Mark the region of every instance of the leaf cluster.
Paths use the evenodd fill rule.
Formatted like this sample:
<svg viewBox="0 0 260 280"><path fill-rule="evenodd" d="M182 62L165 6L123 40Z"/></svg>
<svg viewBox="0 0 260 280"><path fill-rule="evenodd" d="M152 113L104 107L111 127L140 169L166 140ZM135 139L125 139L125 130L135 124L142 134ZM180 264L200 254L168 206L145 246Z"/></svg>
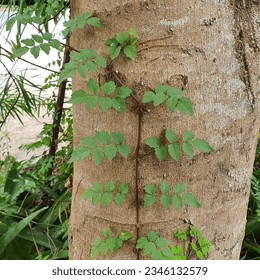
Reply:
<svg viewBox="0 0 260 280"><path fill-rule="evenodd" d="M126 196L128 192L128 185L125 183L121 183L118 187L116 191L116 188L115 183L112 181L108 181L105 186L102 186L99 182L95 182L92 187L84 191L82 198L86 200L91 198L92 200L92 204L96 206L99 202L102 206L106 206L109 204L114 200L117 206L121 206L124 202Z"/></svg>
<svg viewBox="0 0 260 280"><path fill-rule="evenodd" d="M160 236L157 232L151 231L147 234L147 236L146 237L142 237L137 240L137 244L135 248L143 250L143 255L146 256L150 256L152 260L184 260L187 258L184 254L184 249L183 247L179 245L175 246L170 245L169 241L167 239L160 237Z"/></svg>
<svg viewBox="0 0 260 280"><path fill-rule="evenodd" d="M113 60L117 58L122 51L125 55L127 57L131 59L132 60L134 60L136 56L136 49L135 45L138 39L138 36L136 31L134 28L130 28L127 33L119 33L115 35L115 37L108 39L105 43L105 45L109 47L109 50L108 50L110 58Z"/></svg>
<svg viewBox="0 0 260 280"><path fill-rule="evenodd" d="M180 183L176 184L172 189L170 186L166 181L163 181L159 186L160 193L159 196L159 200L161 205L166 209L170 209L171 205L173 204L177 209L181 209L183 202L192 207L197 208L201 207L200 203L198 201L194 195L190 193L184 193L186 187L185 183ZM156 186L155 186L151 184L147 184L144 189L146 194L145 193L144 200L144 207L148 207L153 205L156 201L158 196L157 194L158 190L157 190Z"/></svg>
<svg viewBox="0 0 260 280"><path fill-rule="evenodd" d="M159 161L165 160L168 151L169 155L171 156L173 160L178 161L181 154L181 149L189 158L193 158L194 154L194 149L198 150L205 153L209 153L213 151L213 150L209 143L204 140L199 138L195 138L193 133L190 131L184 131L182 134L182 144L180 144L176 135L172 130L168 129L165 132L165 137L168 142L168 146L160 146L160 142L158 138L154 137L149 137L144 143L154 150L155 154Z"/></svg>
<svg viewBox="0 0 260 280"><path fill-rule="evenodd" d="M125 99L130 96L132 90L125 86L116 87L115 83L112 81L104 83L101 87L101 97L100 94L100 88L98 83L92 79L87 80L87 88L89 93L82 90L75 91L72 96L70 102L73 104L84 104L89 111L93 109L97 104L103 112L107 112L111 108L119 112L124 112L126 105Z"/></svg>
<svg viewBox="0 0 260 280"><path fill-rule="evenodd" d="M29 51L35 57L33 58L38 58L40 53L40 51L44 51L47 55L49 55L51 48L51 47L60 50L61 46L60 41L56 39L53 38L53 34L49 33L50 32L45 32L43 35L33 34L31 38L29 39L24 39L20 41L25 45L21 47L20 47L15 50L14 55L16 57L20 57L24 55Z"/></svg>
<svg viewBox="0 0 260 280"><path fill-rule="evenodd" d="M76 71L83 78L87 78L87 72L89 71L93 73L97 73L98 67L106 68L106 61L103 56L97 55L96 51L89 49L83 49L79 51L81 52L72 52L70 55L70 62L66 63L60 74L59 82L61 82L72 76Z"/></svg>
<svg viewBox="0 0 260 280"><path fill-rule="evenodd" d="M197 258L201 260L206 257L211 247L211 243L204 237L200 229L196 228L192 225L190 225L189 234L192 240L192 241L190 244L191 250L191 254L195 254Z"/></svg>
<svg viewBox="0 0 260 280"><path fill-rule="evenodd" d="M95 259L99 254L106 256L109 252L113 253L120 249L123 245L123 243L131 239L132 238L132 234L131 233L127 231L123 231L117 236L111 236L111 232L110 228L107 228L103 230L103 234L104 238L96 238L93 243L90 254L91 259Z"/></svg>
<svg viewBox="0 0 260 280"><path fill-rule="evenodd" d="M160 237L159 233L152 231L148 232L147 236L139 238L137 242L136 248L143 250L143 256L150 256L152 260L184 260L189 259L195 254L196 258L200 260L206 258L211 247L211 243L205 238L200 230L196 228L191 224L188 231L181 229L172 235L175 238L180 242L180 241L184 243L183 247L180 245L173 246L168 240L164 238ZM185 255L185 242L190 239L188 253L189 254Z"/></svg>
<svg viewBox="0 0 260 280"><path fill-rule="evenodd" d="M64 23L64 26L65 28L62 33L63 33L64 37L66 37L76 29L83 29L85 26L86 25L92 26L98 28L102 28L102 25L99 19L99 18L93 16L93 13L82 13L84 14L79 14L75 16L75 18L69 20Z"/></svg>
<svg viewBox="0 0 260 280"><path fill-rule="evenodd" d="M82 160L92 154L93 159L95 164L99 165L102 161L105 155L109 161L115 158L118 152L123 158L128 158L130 151L130 147L124 143L124 135L119 132L113 132L109 133L104 131L96 131L95 137L85 137L81 138L81 141L84 146L80 146L73 150L73 152L69 162L73 162Z"/></svg>
<svg viewBox="0 0 260 280"><path fill-rule="evenodd" d="M149 91L144 93L142 101L143 104L153 102L153 105L156 107L163 103L165 103L165 104L169 110L169 111L173 112L177 110L190 116L193 116L194 112L193 113L192 103L190 99L181 95L183 95L183 91L179 89L171 87L172 86L164 85L163 84L155 87L154 91Z"/></svg>

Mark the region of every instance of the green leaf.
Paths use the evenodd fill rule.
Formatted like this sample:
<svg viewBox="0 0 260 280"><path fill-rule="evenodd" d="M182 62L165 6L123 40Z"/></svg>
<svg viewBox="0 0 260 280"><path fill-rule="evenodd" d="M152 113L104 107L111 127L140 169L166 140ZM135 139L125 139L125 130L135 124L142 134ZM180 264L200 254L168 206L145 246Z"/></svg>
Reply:
<svg viewBox="0 0 260 280"><path fill-rule="evenodd" d="M178 161L178 160L180 156L181 150L178 144L169 144L168 147L168 151L171 157L176 161Z"/></svg>
<svg viewBox="0 0 260 280"><path fill-rule="evenodd" d="M124 112L126 104L125 105L125 100L121 98L113 98L112 101L112 107L117 111L121 113Z"/></svg>
<svg viewBox="0 0 260 280"><path fill-rule="evenodd" d="M106 239L105 243L109 251L110 250L112 252L114 252L116 244L115 238L114 237L110 237Z"/></svg>
<svg viewBox="0 0 260 280"><path fill-rule="evenodd" d="M87 65L83 64L84 65L79 65L76 70L77 70L77 71L82 78L86 78L88 69Z"/></svg>
<svg viewBox="0 0 260 280"><path fill-rule="evenodd" d="M178 99L176 98L171 97L166 101L166 105L170 112L174 112L176 108L178 101Z"/></svg>
<svg viewBox="0 0 260 280"><path fill-rule="evenodd" d="M89 18L86 22L86 24L87 24L94 27L98 28L102 28L102 25L99 19L100 18L94 17Z"/></svg>
<svg viewBox="0 0 260 280"><path fill-rule="evenodd" d="M145 189L146 193L154 195L156 192L156 187L153 185L149 184L147 185L146 185L144 189Z"/></svg>
<svg viewBox="0 0 260 280"><path fill-rule="evenodd" d="M154 148L154 149L159 147L159 140L155 137L152 137L148 138L145 142L145 144L149 146L150 148Z"/></svg>
<svg viewBox="0 0 260 280"><path fill-rule="evenodd" d="M117 193L115 196L115 202L117 206L120 206L124 203L125 199L125 195L121 193Z"/></svg>
<svg viewBox="0 0 260 280"><path fill-rule="evenodd" d="M86 107L86 109L90 111L90 110L94 108L98 101L98 97L96 96L88 96L88 97L85 103Z"/></svg>
<svg viewBox="0 0 260 280"><path fill-rule="evenodd" d="M46 210L49 207L44 207L34 212L25 218L24 218L20 221L16 223L15 223L8 227L8 230L1 235L0 244L0 255L3 254L3 253L7 247L16 237L25 227L27 227L30 222L38 215L42 212Z"/></svg>
<svg viewBox="0 0 260 280"><path fill-rule="evenodd" d="M35 59L39 57L40 49L40 47L39 46L35 46L31 48L30 51L32 55L33 55Z"/></svg>
<svg viewBox="0 0 260 280"><path fill-rule="evenodd" d="M109 55L111 58L113 60L118 57L118 54L119 56L121 50L121 46L110 46L109 49Z"/></svg>
<svg viewBox="0 0 260 280"><path fill-rule="evenodd" d="M95 148L97 145L97 141L94 137L90 137L91 136L87 137L83 137L81 138L81 142L88 148Z"/></svg>
<svg viewBox="0 0 260 280"><path fill-rule="evenodd" d="M25 39L20 41L22 42L22 43L29 47L31 47L35 45L35 44L34 40L30 39Z"/></svg>
<svg viewBox="0 0 260 280"><path fill-rule="evenodd" d="M167 246L168 246L169 242L164 238L160 237L155 241L155 243L158 247L162 249L163 248Z"/></svg>
<svg viewBox="0 0 260 280"><path fill-rule="evenodd" d="M125 144L120 144L122 145L117 146L117 149L120 154L125 158L127 159L130 153L130 151L131 151L129 146Z"/></svg>
<svg viewBox="0 0 260 280"><path fill-rule="evenodd" d="M85 58L93 59L96 55L96 51L91 49L85 49L87 48L83 49L79 52L81 53L73 53L70 55L72 59L74 54L74 57L76 54L77 58L79 55L81 59L79 60L83 62L87 59ZM79 59L74 58L77 60Z"/></svg>
<svg viewBox="0 0 260 280"><path fill-rule="evenodd" d="M194 154L194 151L192 145L188 142L184 142L182 146L182 148L184 152L188 157L192 158Z"/></svg>
<svg viewBox="0 0 260 280"><path fill-rule="evenodd" d="M182 197L178 194L177 194L173 195L173 197L172 202L176 208L177 209L181 209L182 205Z"/></svg>
<svg viewBox="0 0 260 280"><path fill-rule="evenodd" d="M115 184L111 179L110 181L106 183L105 190L107 192L112 192L115 188Z"/></svg>
<svg viewBox="0 0 260 280"><path fill-rule="evenodd" d="M145 194L144 199L144 206L145 208L150 206L154 204L156 200L156 197L152 194Z"/></svg>
<svg viewBox="0 0 260 280"><path fill-rule="evenodd" d="M107 112L109 108L111 108L113 102L111 98L105 97L100 97L99 99L98 97L98 102L99 106L103 112Z"/></svg>
<svg viewBox="0 0 260 280"><path fill-rule="evenodd" d="M94 193L92 196L92 203L93 205L97 205L99 202L100 204L100 202L102 198L101 193Z"/></svg>
<svg viewBox="0 0 260 280"><path fill-rule="evenodd" d="M129 97L132 92L133 91L129 88L125 86L120 86L122 87L118 87L117 92L117 97L125 99L127 97Z"/></svg>
<svg viewBox="0 0 260 280"><path fill-rule="evenodd" d="M128 184L124 183L121 183L119 186L119 187L118 191L122 194L127 194L129 189Z"/></svg>
<svg viewBox="0 0 260 280"><path fill-rule="evenodd" d="M60 49L61 45L60 41L56 39L54 39L49 42L50 46L58 50Z"/></svg>
<svg viewBox="0 0 260 280"><path fill-rule="evenodd" d="M142 103L148 103L152 101L154 101L155 95L155 93L150 91L146 92L145 92L143 96Z"/></svg>
<svg viewBox="0 0 260 280"><path fill-rule="evenodd" d="M138 239L137 242L136 249L143 249L146 245L148 242L147 238L146 237L142 237Z"/></svg>
<svg viewBox="0 0 260 280"><path fill-rule="evenodd" d="M190 141L194 138L194 134L190 131L185 131L182 133L182 137L183 141Z"/></svg>
<svg viewBox="0 0 260 280"><path fill-rule="evenodd" d="M109 238L111 237L111 229L108 227L104 229L103 232L104 237Z"/></svg>
<svg viewBox="0 0 260 280"><path fill-rule="evenodd" d="M128 30L128 34L135 38L139 38L138 37L136 30L133 28L131 28Z"/></svg>
<svg viewBox="0 0 260 280"><path fill-rule="evenodd" d="M205 153L209 153L213 151L213 149L209 144L208 142L202 139L197 138L192 141L192 143L193 147L200 151L204 152Z"/></svg>
<svg viewBox="0 0 260 280"><path fill-rule="evenodd" d="M167 95L166 95L162 92L160 92L156 94L153 101L154 101L154 105L155 107L161 104L168 98Z"/></svg>
<svg viewBox="0 0 260 280"><path fill-rule="evenodd" d="M164 93L169 89L169 86L168 85L160 84L162 85L157 85L155 88L155 90L156 94L161 93L159 94Z"/></svg>
<svg viewBox="0 0 260 280"><path fill-rule="evenodd" d="M88 198L92 198L93 194L94 194L93 189L90 188L90 189L85 190L82 195L81 198L85 200L90 199Z"/></svg>
<svg viewBox="0 0 260 280"><path fill-rule="evenodd" d="M96 131L96 138L99 144L108 145L110 141L110 137L109 133L108 133L105 131Z"/></svg>
<svg viewBox="0 0 260 280"><path fill-rule="evenodd" d="M168 96L178 99L177 100L182 96L183 92L181 89L170 87L169 86L167 90Z"/></svg>
<svg viewBox="0 0 260 280"><path fill-rule="evenodd" d="M167 128L165 135L167 140L171 143L175 142L177 141L177 137L172 130L168 129Z"/></svg>
<svg viewBox="0 0 260 280"><path fill-rule="evenodd" d="M99 90L99 86L97 82L95 80L91 79L90 78L87 82L87 89L92 93L95 95L98 91Z"/></svg>
<svg viewBox="0 0 260 280"><path fill-rule="evenodd" d="M124 45L128 42L129 38L128 34L124 33L119 33L118 35L117 33L115 37L118 42L119 43L123 45Z"/></svg>
<svg viewBox="0 0 260 280"><path fill-rule="evenodd" d="M109 161L110 161L115 158L115 157L117 153L117 148L113 145L108 145L103 147L105 154Z"/></svg>
<svg viewBox="0 0 260 280"><path fill-rule="evenodd" d="M171 205L172 201L171 196L167 194L163 194L160 198L160 201L162 205L165 209L169 209Z"/></svg>
<svg viewBox="0 0 260 280"><path fill-rule="evenodd" d="M52 34L48 32L47 32L43 34L42 37L44 40L49 41L52 39Z"/></svg>
<svg viewBox="0 0 260 280"><path fill-rule="evenodd" d="M133 236L130 232L126 231L123 231L119 236L120 239L124 241L126 241L132 238Z"/></svg>
<svg viewBox="0 0 260 280"><path fill-rule="evenodd" d="M192 103L190 99L185 97L181 97L183 98L180 98L176 107L179 111L184 113L190 116L193 116L194 112L193 113Z"/></svg>
<svg viewBox="0 0 260 280"><path fill-rule="evenodd" d="M32 37L33 40L38 43L42 43L43 41L43 40L42 36L35 34L33 34Z"/></svg>
<svg viewBox="0 0 260 280"><path fill-rule="evenodd" d="M97 165L98 167L98 164L99 166L104 156L103 150L99 147L97 147L92 149L92 155L96 166Z"/></svg>
<svg viewBox="0 0 260 280"><path fill-rule="evenodd" d="M149 255L153 253L156 249L156 245L152 242L149 242L145 244L144 249L144 255Z"/></svg>
<svg viewBox="0 0 260 280"><path fill-rule="evenodd" d="M182 196L184 197L182 197L186 204L187 204L192 207L196 208L200 208L201 206L200 204L194 195L189 193L187 193Z"/></svg>
<svg viewBox="0 0 260 280"><path fill-rule="evenodd" d="M165 147L157 147L159 148L155 148L155 153L159 161L161 161L165 159L166 157L167 152L167 148Z"/></svg>
<svg viewBox="0 0 260 280"><path fill-rule="evenodd" d="M80 90L79 90L77 91L76 91L73 93L69 102L73 104L81 104L86 102L88 98L88 96L84 91Z"/></svg>
<svg viewBox="0 0 260 280"><path fill-rule="evenodd" d="M136 56L136 48L134 46L130 45L126 45L124 48L124 54L129 58L132 60L134 60Z"/></svg>
<svg viewBox="0 0 260 280"><path fill-rule="evenodd" d="M20 57L26 54L29 50L29 48L27 47L22 47L18 49L17 49L14 54L15 57Z"/></svg>
<svg viewBox="0 0 260 280"><path fill-rule="evenodd" d="M99 182L95 182L93 185L93 190L98 193L100 193L101 192L103 188L101 184Z"/></svg>
<svg viewBox="0 0 260 280"><path fill-rule="evenodd" d="M95 246L94 245L91 249L90 256L91 259L94 259L98 256L99 252L99 247Z"/></svg>
<svg viewBox="0 0 260 280"><path fill-rule="evenodd" d="M73 76L74 72L74 69L72 68L64 68L60 73L60 77L58 83L60 83L68 78Z"/></svg>
<svg viewBox="0 0 260 280"><path fill-rule="evenodd" d="M49 44L45 43L39 45L42 50L43 50L48 56L50 52L50 48Z"/></svg>
<svg viewBox="0 0 260 280"><path fill-rule="evenodd" d="M165 181L163 181L160 185L160 189L162 193L169 193L170 191L170 185Z"/></svg>
<svg viewBox="0 0 260 280"><path fill-rule="evenodd" d="M122 133L118 132L113 132L112 131L111 136L115 144L118 145L122 144L124 140L124 135Z"/></svg>
<svg viewBox="0 0 260 280"><path fill-rule="evenodd" d="M105 256L107 255L108 249L105 243L106 242L102 243L99 247L99 249L102 255Z"/></svg>
<svg viewBox="0 0 260 280"><path fill-rule="evenodd" d="M154 241L159 238L159 236L158 232L153 231L149 231L151 232L148 232L147 236L148 240L153 242Z"/></svg>
<svg viewBox="0 0 260 280"><path fill-rule="evenodd" d="M85 65L88 70L94 73L98 72L97 71L97 65L93 62L89 61L91 62L86 62Z"/></svg>
<svg viewBox="0 0 260 280"><path fill-rule="evenodd" d="M186 230L178 230L174 235L178 240L185 241L187 240L187 235L185 231Z"/></svg>
<svg viewBox="0 0 260 280"><path fill-rule="evenodd" d="M102 56L96 56L94 60L94 62L103 68L106 68L107 64L105 58Z"/></svg>
<svg viewBox="0 0 260 280"><path fill-rule="evenodd" d="M109 81L111 82L107 82L103 84L101 88L102 88L102 92L107 96L111 94L115 91L116 88L115 83L114 81Z"/></svg>
<svg viewBox="0 0 260 280"><path fill-rule="evenodd" d="M186 185L185 183L177 183L179 184L175 184L174 189L174 193L179 194L185 191Z"/></svg>
<svg viewBox="0 0 260 280"><path fill-rule="evenodd" d="M108 192L105 192L102 197L101 201L101 205L104 206L106 206L112 202L113 198L112 194Z"/></svg>
<svg viewBox="0 0 260 280"><path fill-rule="evenodd" d="M89 156L90 152L90 150L88 148L80 146L73 150L71 157L68 162L69 163L75 162L76 161L80 161Z"/></svg>

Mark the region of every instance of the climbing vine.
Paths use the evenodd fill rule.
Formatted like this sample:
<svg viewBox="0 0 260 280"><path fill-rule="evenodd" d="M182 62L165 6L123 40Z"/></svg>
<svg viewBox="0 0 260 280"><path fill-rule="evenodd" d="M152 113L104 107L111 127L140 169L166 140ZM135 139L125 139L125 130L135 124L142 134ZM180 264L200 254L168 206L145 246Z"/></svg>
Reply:
<svg viewBox="0 0 260 280"><path fill-rule="evenodd" d="M143 93L142 101L138 101L134 95L132 89L124 84L119 77L117 84L112 80L101 83L92 78L88 78L88 73L97 74L100 69L110 70L114 62L121 54L130 60L136 59L136 46L139 38L135 29L131 28L126 32L119 33L105 41L111 61L108 63L105 58L94 50L88 49L82 49L78 50L68 44L64 44L70 51L70 60L64 65L59 77L59 83L65 81L76 73L86 80L86 89L75 91L72 95L70 102L75 105L84 105L86 110L90 111L97 106L104 112L111 110L123 114L128 105L127 101L130 97L136 104L136 110L132 110L134 114L138 114L138 144L135 152L136 160L136 183L134 187L136 191L135 199L138 203L137 216L137 239L136 248L139 259L141 251L143 256L153 259L184 259L195 258L202 259L206 257L210 247L210 243L203 236L200 230L190 223L189 230L180 229L171 236L178 241L178 245L174 245L154 231L148 232L147 236L139 236L139 207L152 207L156 204L161 205L165 210L169 210L173 206L180 211L184 204L196 208L202 207L196 196L191 193L186 192L186 185L183 181L171 186L167 181L163 181L156 185L149 183L143 188L144 197L141 205L139 205L138 177L139 171L138 161L140 157L144 157L147 155L140 155L141 135L143 116L146 111L146 104L151 103L153 107L164 106L172 113L178 111L192 117L194 113L191 100L185 96L182 90L165 84L161 84L150 90ZM87 135L81 138L81 144L75 148L69 162L81 161L89 156L97 167L102 164L103 159L107 158L110 162L118 155L127 160L131 152L130 146L126 143L124 135L118 131L96 131L94 135ZM144 143L151 151L147 154L154 153L159 162L165 160L168 152L173 161L178 161L183 154L192 159L196 150L205 153L209 153L213 151L209 143L203 139L197 138L192 131L183 131L180 137L172 129L166 128L163 137L163 144L159 135L147 138ZM121 182L118 186L111 180L103 185L98 182L91 182L92 186L83 192L82 196L83 200L91 199L93 206L109 207L113 202L120 208L123 204L131 189L128 182ZM123 230L118 236L113 236L110 228L104 228L102 237L98 237L94 240L90 254L90 258L97 258L100 254L104 256L109 253L113 254L132 238L132 233ZM29 51L37 58L40 50L49 53L51 47L59 49L63 44L52 37L52 33L46 32L40 35L35 34L29 39L21 40L22 45L16 48L15 56L20 57ZM86 24L96 28L103 28L100 20L91 13L78 15L64 24L65 28L62 34L66 37L78 28L82 29ZM181 245L180 242L188 242L188 249Z"/></svg>
<svg viewBox="0 0 260 280"><path fill-rule="evenodd" d="M78 90L73 93L71 103L76 105L83 104L89 112L97 105L104 113L111 109L124 114L128 98L132 98L137 106L137 113L139 117L138 134L138 146L136 152L136 177L138 173L138 160L140 156L139 152L141 143L141 127L142 117L145 111L144 105L149 102L155 107L163 105L172 113L177 110L192 117L194 113L191 100L185 96L182 90L163 84L156 86L154 90L145 92L140 103L132 93L132 89L120 82L119 88L114 81L107 81L101 85L95 80L91 78L86 81L86 91ZM210 243L203 236L200 230L191 225L188 232L182 229L172 236L179 241L190 242L186 254L184 246L180 245L175 246L156 232L150 232L144 237L139 236L136 245L136 249L152 259L188 259L194 256L199 259L205 258L210 248ZM124 141L124 135L120 132L96 131L95 136L86 136L81 138L82 145L74 149L70 162L80 161L91 155L95 165L100 165L105 156L110 162L119 154L126 160L129 156L131 151L129 146ZM184 131L180 139L172 130L167 128L164 134L165 142L160 144L160 139L155 136L147 139L145 143L160 161L166 160L167 152L174 161L178 161L183 154L193 159L195 149L208 154L214 150L206 140L195 137L192 131ZM150 184L145 185L144 190L143 207L151 207L158 202L165 210L169 210L172 205L179 210L185 204L191 207L198 208L202 206L193 194L185 192L186 184L182 182L175 184L172 188L165 180L157 186ZM129 193L129 184L122 181L117 188L112 179L103 186L98 182L93 182L93 186L82 193L82 200L91 199L94 206L99 204L103 207L108 207L114 201L117 206L121 207ZM105 59L93 50L83 49L72 53L70 62L66 64L60 76L61 80L67 79L76 72L83 78L87 78L88 71L97 73L99 67L104 68L109 67ZM131 28L125 33L120 33L109 39L104 43L108 48L108 54L112 61L123 54L132 61L136 58L136 44L139 38L135 29ZM111 228L106 228L103 233L103 237L99 237L93 241L90 257L97 258L99 254L104 256L121 248L123 244L132 238L132 234L123 230L119 236L112 236ZM80 15L65 25L71 32L78 23L78 18L85 17ZM136 200L139 201L138 184L136 180ZM96 27L100 28L100 22L95 18ZM139 214L137 212L137 223L139 218ZM87 14L87 21L91 14ZM70 24L74 27L70 29ZM84 28L81 24L79 28Z"/></svg>

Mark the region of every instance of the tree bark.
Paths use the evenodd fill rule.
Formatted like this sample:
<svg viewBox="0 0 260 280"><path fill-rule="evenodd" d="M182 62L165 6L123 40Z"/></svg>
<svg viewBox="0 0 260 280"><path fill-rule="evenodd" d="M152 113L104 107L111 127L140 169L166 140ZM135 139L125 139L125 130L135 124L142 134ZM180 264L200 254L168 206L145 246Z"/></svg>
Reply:
<svg viewBox="0 0 260 280"><path fill-rule="evenodd" d="M136 240L151 230L158 231L162 237L171 239L171 233L185 227L185 221L188 220L202 231L213 246L209 254L209 259L238 259L244 234L248 201L254 157L260 121L259 115L260 99L259 93L260 83L259 72L260 2L247 0L185 0L181 1L173 0L123 0L93 1L73 0L71 4L72 16L81 13L94 11L104 25L103 30L97 30L90 27L75 32L72 37L72 45L78 48L90 48L107 57L107 48L104 44L105 40L132 27L136 29L140 38L136 60L131 62L122 56L113 63L113 71L109 73L112 78L115 72L134 92L136 100L141 100L143 93L159 84L165 84L184 89L185 95L192 100L195 113L193 118L182 114L169 112L165 106L147 107L149 113L139 114L130 98L125 114L120 114L110 109L106 114L97 108L88 113L83 106L74 106L74 146L79 146L81 137L94 135L96 130L119 131L125 134L126 141L131 147L131 155L127 161L119 156L111 162L105 160L97 168L90 159L75 163L72 208L70 224L70 259L88 259L93 240L102 235L102 230L109 226L114 234L118 234L123 230L129 230L133 235L133 239L113 255L106 255L105 259L137 259L142 257L135 248ZM210 154L196 153L195 160L189 160L184 155L178 163L169 158L160 163L153 154L141 157L146 151L144 142L149 137L159 137L166 127L180 135L183 130L192 130L196 137L206 139L215 150ZM195 194L203 206L199 209L185 207L179 212L173 207L168 211L159 206L143 208L144 186L149 183L158 184L164 180L173 185L179 182L187 182L187 191ZM82 201L81 196L83 191L98 181L103 184L111 179L117 183L126 182L130 187L130 193L123 207L119 208L114 205L108 207L92 206L91 201ZM73 77L73 90L85 89L85 81L77 76Z"/></svg>

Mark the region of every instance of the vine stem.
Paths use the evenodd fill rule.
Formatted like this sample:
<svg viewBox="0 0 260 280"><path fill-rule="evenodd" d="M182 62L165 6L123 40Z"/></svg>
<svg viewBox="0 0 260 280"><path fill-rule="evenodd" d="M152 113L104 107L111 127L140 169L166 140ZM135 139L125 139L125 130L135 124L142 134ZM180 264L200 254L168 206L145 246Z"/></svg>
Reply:
<svg viewBox="0 0 260 280"><path fill-rule="evenodd" d="M137 144L135 162L135 187L136 207L136 237L138 241L140 234L140 210L139 191L139 163L140 157L139 159L141 143L142 125L143 112L141 107L138 107L138 129ZM141 251L137 250L137 258L139 261L140 257L140 252Z"/></svg>

